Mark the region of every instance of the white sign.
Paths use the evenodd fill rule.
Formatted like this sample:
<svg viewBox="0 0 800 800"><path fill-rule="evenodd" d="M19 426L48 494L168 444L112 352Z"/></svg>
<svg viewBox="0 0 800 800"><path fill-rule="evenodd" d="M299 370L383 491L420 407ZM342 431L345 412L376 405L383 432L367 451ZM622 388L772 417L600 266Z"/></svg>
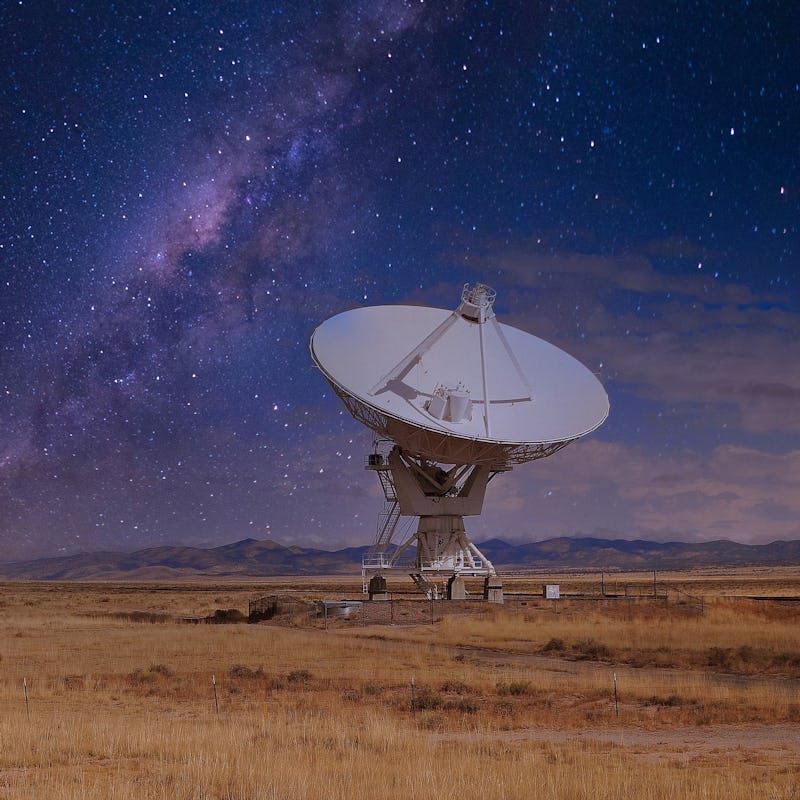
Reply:
<svg viewBox="0 0 800 800"><path fill-rule="evenodd" d="M560 599L560 586L556 584L554 585L545 585L545 599Z"/></svg>

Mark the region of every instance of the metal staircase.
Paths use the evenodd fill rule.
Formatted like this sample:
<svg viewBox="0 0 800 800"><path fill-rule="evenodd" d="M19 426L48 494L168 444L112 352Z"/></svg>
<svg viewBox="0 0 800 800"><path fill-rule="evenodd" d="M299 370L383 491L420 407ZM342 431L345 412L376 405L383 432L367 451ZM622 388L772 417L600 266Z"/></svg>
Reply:
<svg viewBox="0 0 800 800"><path fill-rule="evenodd" d="M383 570L392 568L394 564L393 554L388 551L401 518L401 513L391 469L383 454L376 451L368 456L366 467L377 474L385 498L382 510L379 514L375 540L362 559L362 579L365 593L369 575L380 573Z"/></svg>
<svg viewBox="0 0 800 800"><path fill-rule="evenodd" d="M416 585L425 595L429 599L438 599L439 592L437 586L428 581L424 575L419 573L411 573L410 576Z"/></svg>

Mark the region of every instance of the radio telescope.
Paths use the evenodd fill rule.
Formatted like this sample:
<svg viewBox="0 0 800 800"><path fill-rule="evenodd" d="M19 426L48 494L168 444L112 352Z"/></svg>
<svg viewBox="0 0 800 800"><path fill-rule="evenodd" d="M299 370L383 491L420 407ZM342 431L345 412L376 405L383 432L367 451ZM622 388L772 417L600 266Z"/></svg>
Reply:
<svg viewBox="0 0 800 800"><path fill-rule="evenodd" d="M377 473L386 501L373 546L362 562L362 574L372 597L385 596L385 575L403 570L431 597L437 590L435 579L447 576L447 596L453 599L465 597L464 577L484 577L484 598L502 603L502 584L492 564L468 538L463 517L481 514L487 482L516 465L547 457L600 426L609 414L609 402L603 387L591 371L559 348L516 328L497 322L493 309L496 293L484 284L464 285L457 310L401 305L358 308L333 316L314 330L310 344L312 358L353 417L376 433L375 451L368 456L367 468ZM399 536L401 517L418 517L417 530ZM388 454L379 450L381 442L390 448Z"/></svg>

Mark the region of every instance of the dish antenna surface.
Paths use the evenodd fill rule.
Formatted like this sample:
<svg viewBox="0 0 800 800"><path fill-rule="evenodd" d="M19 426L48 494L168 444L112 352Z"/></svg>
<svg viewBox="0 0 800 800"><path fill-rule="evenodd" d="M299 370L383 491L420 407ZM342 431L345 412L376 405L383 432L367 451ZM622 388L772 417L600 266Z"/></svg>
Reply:
<svg viewBox="0 0 800 800"><path fill-rule="evenodd" d="M375 452L369 455L367 468L377 472L387 501L375 541L363 564L364 579L370 576L370 595L385 592L384 572L406 570L429 595L436 589L426 578L448 574L448 597L463 597L463 576L484 576L486 599L502 602L502 586L491 563L466 536L462 517L480 514L488 480L518 464L546 457L597 428L608 416L609 404L605 390L591 371L559 348L521 330L498 322L493 311L495 292L481 283L464 286L457 310L402 305L359 308L331 317L313 332L310 344L312 358L352 415L377 435ZM420 518L415 532L393 545L401 516ZM377 450L379 439L392 445L388 456Z"/></svg>

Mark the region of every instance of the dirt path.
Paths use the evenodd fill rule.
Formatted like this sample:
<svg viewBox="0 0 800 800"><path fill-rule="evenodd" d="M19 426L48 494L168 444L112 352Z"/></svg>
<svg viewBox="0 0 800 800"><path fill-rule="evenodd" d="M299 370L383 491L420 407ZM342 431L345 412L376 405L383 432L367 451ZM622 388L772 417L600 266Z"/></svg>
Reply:
<svg viewBox="0 0 800 800"><path fill-rule="evenodd" d="M719 672L684 671L677 669L646 666L642 667L588 660L574 660L537 654L462 645L450 648L451 655L498 669L508 666L524 665L542 675L547 675L556 683L569 681L575 676L602 672L611 673L615 672L621 677L626 674L653 679L678 679L683 675L690 674L701 675L713 685L748 687L754 690L758 688L789 688L797 691L800 700L800 680L792 677L750 674L738 674Z"/></svg>
<svg viewBox="0 0 800 800"><path fill-rule="evenodd" d="M487 733L451 734L436 734L431 737L435 741L474 741L482 738L507 741L528 741L549 743L578 742L589 742L626 748L639 759L648 761L685 760L712 755L722 756L734 751L742 755L755 753L767 759L786 759L796 763L800 760L800 725L743 725L700 728L677 727L668 729L648 730L631 727L611 727L602 729L562 730L541 728Z"/></svg>
<svg viewBox="0 0 800 800"><path fill-rule="evenodd" d="M580 729L533 728L477 734L436 734L433 740L454 740L480 738L509 741L554 742L590 742L603 746L624 747L639 759L647 761L681 760L746 753L768 761L800 763L800 724L781 723L773 725L757 724L694 727L676 726L656 729L619 725ZM603 671L635 674L640 677L681 679L678 671L655 668L635 668L588 661L571 661L534 654L518 653L462 645L453 649L454 654L473 662L496 668L523 663L539 673L547 675L554 685L569 685L577 675ZM800 681L779 677L712 673L705 676L711 683L744 685L752 687L797 687L800 693Z"/></svg>

